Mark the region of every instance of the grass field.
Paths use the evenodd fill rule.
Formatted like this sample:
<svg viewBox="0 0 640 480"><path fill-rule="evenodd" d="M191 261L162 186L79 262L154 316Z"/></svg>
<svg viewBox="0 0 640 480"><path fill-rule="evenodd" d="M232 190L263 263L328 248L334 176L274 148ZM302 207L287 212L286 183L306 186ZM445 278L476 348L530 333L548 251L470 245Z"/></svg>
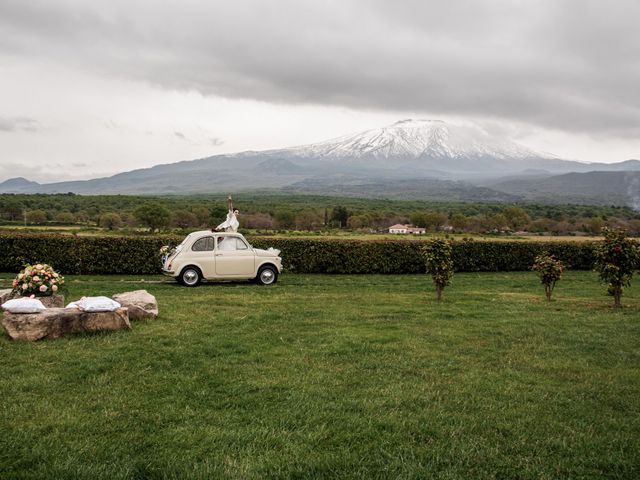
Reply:
<svg viewBox="0 0 640 480"><path fill-rule="evenodd" d="M636 284L623 296L624 310L616 312L592 272L568 272L556 288L556 301L545 303L542 289L533 273L457 274L442 303L436 304L427 276L377 276L283 275L277 285L268 288L249 284L212 284L188 290L157 277L69 277L68 299L145 288L158 297L161 315L154 321L134 323L133 330L21 344L0 335L0 361L4 369L0 382L0 478L109 479L166 478L418 478L475 479L640 478L640 285ZM0 275L0 288L8 288L11 274Z"/></svg>

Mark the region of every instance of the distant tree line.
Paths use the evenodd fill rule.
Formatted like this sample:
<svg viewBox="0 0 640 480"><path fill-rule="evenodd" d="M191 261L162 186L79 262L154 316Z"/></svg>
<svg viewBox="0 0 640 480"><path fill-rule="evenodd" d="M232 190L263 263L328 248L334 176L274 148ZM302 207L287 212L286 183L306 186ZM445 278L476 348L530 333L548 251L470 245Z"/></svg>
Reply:
<svg viewBox="0 0 640 480"><path fill-rule="evenodd" d="M572 205L507 205L499 203L481 203L398 201L293 195L250 194L237 196L237 205L241 211L241 228L257 230L306 230L347 229L355 231L372 232L384 231L394 224L411 224L433 232L442 231L465 233L505 233L522 231L551 234L598 234L603 227L626 228L632 236L640 236L640 213L624 207ZM170 229L189 229L211 227L221 222L227 213L224 196L145 197L135 196L83 196L71 194L39 195L20 195L2 194L0 198L0 221L5 224L48 225L76 225L103 228L109 230L144 228L154 231Z"/></svg>

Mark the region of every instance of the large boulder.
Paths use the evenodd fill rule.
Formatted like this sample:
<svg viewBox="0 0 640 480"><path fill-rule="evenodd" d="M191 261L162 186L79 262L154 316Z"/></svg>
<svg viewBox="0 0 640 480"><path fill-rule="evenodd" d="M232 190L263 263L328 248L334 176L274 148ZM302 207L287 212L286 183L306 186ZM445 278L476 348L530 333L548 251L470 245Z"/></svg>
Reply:
<svg viewBox="0 0 640 480"><path fill-rule="evenodd" d="M74 308L51 308L39 313L29 314L13 314L6 311L2 318L2 325L11 339L18 340L35 341L35 340L56 338L79 332L92 332L106 330L131 329L127 308L122 308L108 312L84 312Z"/></svg>
<svg viewBox="0 0 640 480"><path fill-rule="evenodd" d="M11 289L1 289L0 292L0 305L13 298L13 290Z"/></svg>
<svg viewBox="0 0 640 480"><path fill-rule="evenodd" d="M155 319L158 314L158 307L156 298L145 290L135 290L137 291L126 292L113 295L112 298L124 307L128 308L129 314L129 318L132 320L147 319Z"/></svg>
<svg viewBox="0 0 640 480"><path fill-rule="evenodd" d="M42 302L45 307L50 308L63 308L65 305L65 297L62 295L50 295L52 296L35 297Z"/></svg>
<svg viewBox="0 0 640 480"><path fill-rule="evenodd" d="M48 296L36 297L47 308L60 308L64 307L64 301L65 299L63 295L52 295ZM0 305L13 298L22 298L19 296L15 295L11 289L4 289L0 291Z"/></svg>

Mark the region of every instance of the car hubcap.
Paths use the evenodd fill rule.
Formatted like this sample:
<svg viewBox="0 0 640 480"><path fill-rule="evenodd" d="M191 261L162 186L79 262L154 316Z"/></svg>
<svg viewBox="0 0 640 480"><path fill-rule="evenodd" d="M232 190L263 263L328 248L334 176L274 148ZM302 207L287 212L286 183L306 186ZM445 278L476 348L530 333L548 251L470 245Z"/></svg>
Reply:
<svg viewBox="0 0 640 480"><path fill-rule="evenodd" d="M193 270L188 270L184 273L183 278L184 282L190 285L192 285L196 283L198 278L198 273Z"/></svg>
<svg viewBox="0 0 640 480"><path fill-rule="evenodd" d="M274 272L268 269L267 270L263 270L261 273L261 281L266 284L269 284L273 282L274 278Z"/></svg>

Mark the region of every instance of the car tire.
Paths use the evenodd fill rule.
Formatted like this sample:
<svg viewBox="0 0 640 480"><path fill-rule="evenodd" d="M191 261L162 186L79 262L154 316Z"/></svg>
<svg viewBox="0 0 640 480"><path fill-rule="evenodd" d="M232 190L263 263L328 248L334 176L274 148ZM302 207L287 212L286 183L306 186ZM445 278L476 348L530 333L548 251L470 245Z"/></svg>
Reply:
<svg viewBox="0 0 640 480"><path fill-rule="evenodd" d="M260 268L257 276L255 280L258 284L263 285L271 285L276 283L278 277L278 273L276 268L270 265L267 265Z"/></svg>
<svg viewBox="0 0 640 480"><path fill-rule="evenodd" d="M189 287L195 287L200 283L202 279L202 275L200 271L197 267L189 266L183 269L178 278L179 282L183 285Z"/></svg>

